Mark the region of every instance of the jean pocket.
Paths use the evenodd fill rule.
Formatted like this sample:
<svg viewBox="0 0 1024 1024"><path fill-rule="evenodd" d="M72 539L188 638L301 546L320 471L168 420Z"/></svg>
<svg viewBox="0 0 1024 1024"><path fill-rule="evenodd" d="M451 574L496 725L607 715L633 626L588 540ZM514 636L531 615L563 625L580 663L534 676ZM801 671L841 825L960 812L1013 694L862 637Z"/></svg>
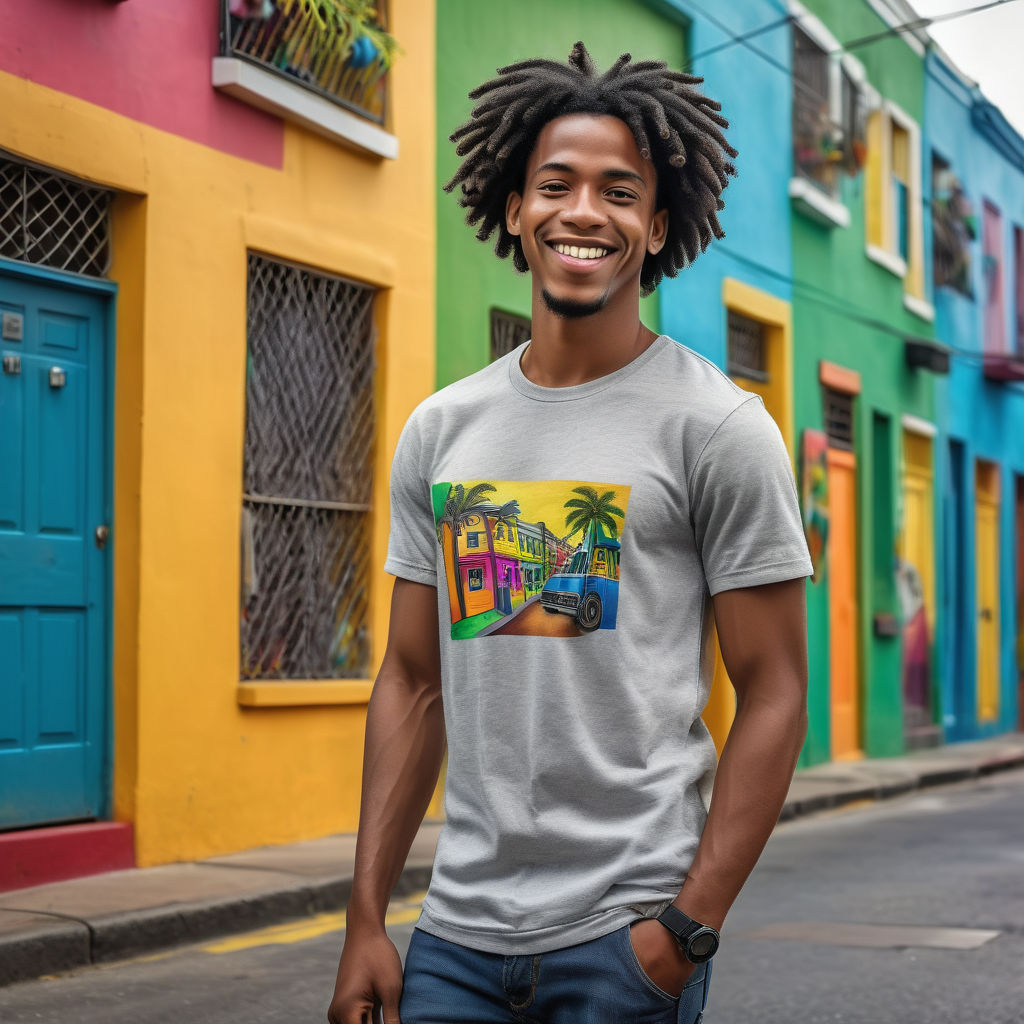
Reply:
<svg viewBox="0 0 1024 1024"><path fill-rule="evenodd" d="M650 978L640 963L631 939L631 925L626 925L619 933L622 946L622 958L630 973L649 991L663 1000L675 1004L680 1000L682 993L674 995L666 991ZM696 982L692 974L682 992ZM702 980L703 976L700 966L694 970L694 975L700 972Z"/></svg>

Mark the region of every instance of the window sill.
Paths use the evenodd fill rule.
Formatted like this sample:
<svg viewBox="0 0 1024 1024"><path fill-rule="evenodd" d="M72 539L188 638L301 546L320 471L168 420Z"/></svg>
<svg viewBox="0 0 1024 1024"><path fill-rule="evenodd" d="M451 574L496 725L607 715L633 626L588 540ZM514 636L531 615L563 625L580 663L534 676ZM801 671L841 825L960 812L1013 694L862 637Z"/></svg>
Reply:
<svg viewBox="0 0 1024 1024"><path fill-rule="evenodd" d="M243 682L238 685L237 698L239 705L252 708L357 705L364 705L368 703L373 684L372 680L332 680L290 681Z"/></svg>
<svg viewBox="0 0 1024 1024"><path fill-rule="evenodd" d="M867 257L887 270L902 281L907 276L907 263L903 258L875 245L868 244L866 248Z"/></svg>
<svg viewBox="0 0 1024 1024"><path fill-rule="evenodd" d="M215 88L242 101L306 128L320 135L364 153L395 160L398 155L398 138L374 124L333 104L298 84L294 84L241 59L230 57L214 57L212 69L212 83Z"/></svg>
<svg viewBox="0 0 1024 1024"><path fill-rule="evenodd" d="M905 293L903 299L904 307L910 312L920 318L928 322L933 322L935 318L935 313L933 305L924 300L912 295Z"/></svg>
<svg viewBox="0 0 1024 1024"><path fill-rule="evenodd" d="M827 196L807 181L798 177L792 177L789 182L788 193L795 208L803 214L818 223L830 228L837 227L849 227L850 215L844 204Z"/></svg>

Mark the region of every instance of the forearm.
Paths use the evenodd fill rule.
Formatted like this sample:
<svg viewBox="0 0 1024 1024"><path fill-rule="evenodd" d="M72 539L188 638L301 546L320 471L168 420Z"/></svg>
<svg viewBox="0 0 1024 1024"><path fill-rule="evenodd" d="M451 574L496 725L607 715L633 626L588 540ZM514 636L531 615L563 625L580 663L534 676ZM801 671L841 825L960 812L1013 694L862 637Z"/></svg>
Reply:
<svg viewBox="0 0 1024 1024"><path fill-rule="evenodd" d="M675 904L693 919L720 929L727 913L756 864L781 813L806 731L806 704L802 698L791 696L772 699L751 697L741 701L718 767L709 813L698 850ZM748 692L758 692L759 687L751 687Z"/></svg>
<svg viewBox="0 0 1024 1024"><path fill-rule="evenodd" d="M349 928L383 929L387 905L436 785L445 745L444 721L439 682L435 679L413 680L385 663L376 681L368 708L363 766L361 801L352 893L348 911Z"/></svg>

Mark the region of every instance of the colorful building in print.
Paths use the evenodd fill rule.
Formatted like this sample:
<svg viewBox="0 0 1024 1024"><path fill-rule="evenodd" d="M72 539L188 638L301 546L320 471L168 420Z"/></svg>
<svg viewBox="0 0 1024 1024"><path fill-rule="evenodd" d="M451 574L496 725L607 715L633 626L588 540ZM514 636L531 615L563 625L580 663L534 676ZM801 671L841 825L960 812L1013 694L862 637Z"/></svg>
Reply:
<svg viewBox="0 0 1024 1024"><path fill-rule="evenodd" d="M942 724L948 739L973 739L1021 727L1024 659L1024 398L1024 141L999 112L938 48L931 49L926 60L923 185L931 216L926 219L926 246L938 337L949 349L950 373L940 380L938 404L942 411L936 443L936 478L945 520L939 611L943 625L939 656L948 669L942 680Z"/></svg>
<svg viewBox="0 0 1024 1024"><path fill-rule="evenodd" d="M0 561L17 569L0 573L0 823L6 858L14 835L31 844L34 825L94 819L113 830L122 861L155 864L348 830L356 824L366 701L384 645L391 580L384 573L388 468L399 430L434 378L433 155L434 4L429 0L382 0L376 19L351 26L359 53L296 46L310 36L298 5L179 0L150 3L3 2L0 42L0 351ZM69 828L69 841L82 844L90 833ZM392 38L402 49L387 68Z"/></svg>

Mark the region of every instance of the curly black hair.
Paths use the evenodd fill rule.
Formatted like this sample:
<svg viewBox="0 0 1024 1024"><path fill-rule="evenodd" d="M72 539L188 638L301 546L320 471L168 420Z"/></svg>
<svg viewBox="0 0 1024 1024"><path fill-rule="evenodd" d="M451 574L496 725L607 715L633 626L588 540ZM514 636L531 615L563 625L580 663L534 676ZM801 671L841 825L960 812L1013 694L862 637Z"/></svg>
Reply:
<svg viewBox="0 0 1024 1024"><path fill-rule="evenodd" d="M583 42L576 42L566 64L538 57L499 68L497 76L468 93L476 102L469 120L449 136L463 162L444 189L449 192L461 185L460 205L467 209L467 223L479 226L475 237L486 242L497 229L496 253L501 259L511 255L517 271L528 271L520 239L508 232L505 219L507 195L522 190L527 161L543 126L559 116L579 113L616 116L629 126L642 157L653 162L657 176L657 209L668 209L667 242L658 254L647 254L641 272L641 290L646 296L666 276L673 277L706 249L713 237L725 237L716 213L725 207L720 194L737 171L729 159L738 156L723 134L729 123L720 113L721 105L694 89L704 78L671 70L663 60L632 61L631 54L624 54L600 76Z"/></svg>

